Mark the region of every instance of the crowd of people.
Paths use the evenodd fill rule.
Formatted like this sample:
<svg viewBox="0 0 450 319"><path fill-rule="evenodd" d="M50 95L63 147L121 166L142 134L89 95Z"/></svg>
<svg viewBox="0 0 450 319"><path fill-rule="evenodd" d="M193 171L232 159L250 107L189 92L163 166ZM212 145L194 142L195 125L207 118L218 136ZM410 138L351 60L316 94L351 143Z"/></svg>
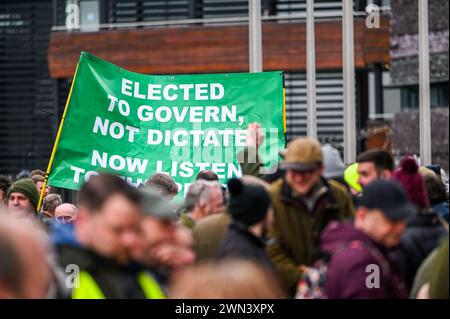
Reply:
<svg viewBox="0 0 450 319"><path fill-rule="evenodd" d="M46 172L35 170L27 177L14 181L3 175L0 179L0 298L145 298L152 299L175 298L291 298L305 299L394 298L448 298L449 250L448 225L448 182L444 171L437 165L422 167L414 156L405 156L397 166L388 151L376 149L363 152L351 166L344 164L337 149L310 138L296 138L289 143L274 174L261 174L262 161L248 161L251 154L255 155L264 138L257 123L248 126L248 145L238 157L243 171L243 177L231 179L223 186L213 171L201 171L183 199L179 200L177 184L167 174L157 173L149 177L145 185L135 188L117 176L104 174L91 177L80 189L75 203L65 203L55 190L45 184ZM41 206L38 200L42 191L44 195Z"/></svg>

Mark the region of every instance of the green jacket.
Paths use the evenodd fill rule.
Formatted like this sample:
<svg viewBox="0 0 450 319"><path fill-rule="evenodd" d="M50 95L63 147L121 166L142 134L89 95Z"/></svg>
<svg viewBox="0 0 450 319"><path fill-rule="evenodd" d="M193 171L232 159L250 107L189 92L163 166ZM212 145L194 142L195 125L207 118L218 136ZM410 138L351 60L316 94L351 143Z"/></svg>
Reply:
<svg viewBox="0 0 450 319"><path fill-rule="evenodd" d="M435 248L427 257L422 263L418 270L417 270L413 284L413 285L410 292L410 299L416 299L418 294L418 293L423 286L424 285L428 283L430 275L430 269L434 259L437 253L438 248Z"/></svg>
<svg viewBox="0 0 450 319"><path fill-rule="evenodd" d="M243 175L251 175L256 177L261 178L262 176L260 172L260 168L264 166L263 165L259 156L257 148L252 147L245 147L237 156L238 162L240 163Z"/></svg>
<svg viewBox="0 0 450 319"><path fill-rule="evenodd" d="M439 247L434 258L430 267L430 278L429 299L449 299L449 240L447 236Z"/></svg>
<svg viewBox="0 0 450 319"><path fill-rule="evenodd" d="M412 288L410 292L410 299L416 299L419 291L425 285L429 282L429 299L446 299L449 297L448 282L448 276L449 272L448 263L449 239L448 234L442 238L439 246L432 251L421 264L416 274Z"/></svg>
<svg viewBox="0 0 450 319"><path fill-rule="evenodd" d="M270 186L269 193L271 194L274 211L274 220L271 235L272 240L267 249L269 255L279 271L281 278L287 289L294 293L301 274L299 267L301 265L311 265L318 258L319 240L320 233L331 221L338 220L342 220L353 217L354 213L354 206L344 187L333 181L321 180L326 189L316 202L313 211L309 212L303 201L293 196L291 189L284 179L279 179Z"/></svg>

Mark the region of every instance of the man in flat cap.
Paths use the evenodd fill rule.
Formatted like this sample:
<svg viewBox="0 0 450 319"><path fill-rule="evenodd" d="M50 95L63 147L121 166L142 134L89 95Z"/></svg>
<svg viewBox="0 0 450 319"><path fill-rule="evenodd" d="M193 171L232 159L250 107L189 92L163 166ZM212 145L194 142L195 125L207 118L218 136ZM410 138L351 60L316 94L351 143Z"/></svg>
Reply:
<svg viewBox="0 0 450 319"><path fill-rule="evenodd" d="M343 186L332 180L326 180L322 175L324 169L321 145L317 140L309 138L297 138L290 143L284 153L284 158L279 167L285 172L284 176L273 183L269 189L274 209L274 217L272 234L273 242L268 248L269 255L277 267L287 289L293 294L303 270L319 258L319 233L332 221L341 220L354 216L354 207L348 194Z"/></svg>

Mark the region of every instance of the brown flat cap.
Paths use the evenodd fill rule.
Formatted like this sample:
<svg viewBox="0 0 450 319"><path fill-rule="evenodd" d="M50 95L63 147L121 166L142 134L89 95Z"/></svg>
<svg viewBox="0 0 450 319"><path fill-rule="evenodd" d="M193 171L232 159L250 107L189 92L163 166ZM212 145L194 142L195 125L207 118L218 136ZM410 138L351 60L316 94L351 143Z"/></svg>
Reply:
<svg viewBox="0 0 450 319"><path fill-rule="evenodd" d="M310 170L316 169L323 161L323 155L321 145L316 139L308 138L298 138L290 142L284 153L284 158L280 165L280 169L291 170L297 170L301 171Z"/></svg>

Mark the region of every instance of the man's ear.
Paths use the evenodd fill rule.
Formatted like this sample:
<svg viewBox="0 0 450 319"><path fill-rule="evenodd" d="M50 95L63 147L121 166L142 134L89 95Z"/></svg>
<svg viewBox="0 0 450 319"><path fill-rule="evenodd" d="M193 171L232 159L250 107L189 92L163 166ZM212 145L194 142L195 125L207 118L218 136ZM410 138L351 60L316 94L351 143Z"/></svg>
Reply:
<svg viewBox="0 0 450 319"><path fill-rule="evenodd" d="M355 220L359 220L361 221L365 219L368 213L368 209L364 207L360 207L356 210L355 215Z"/></svg>
<svg viewBox="0 0 450 319"><path fill-rule="evenodd" d="M205 214L206 208L206 204L207 205L205 201L201 200L199 200L197 204L197 208L204 216Z"/></svg>

